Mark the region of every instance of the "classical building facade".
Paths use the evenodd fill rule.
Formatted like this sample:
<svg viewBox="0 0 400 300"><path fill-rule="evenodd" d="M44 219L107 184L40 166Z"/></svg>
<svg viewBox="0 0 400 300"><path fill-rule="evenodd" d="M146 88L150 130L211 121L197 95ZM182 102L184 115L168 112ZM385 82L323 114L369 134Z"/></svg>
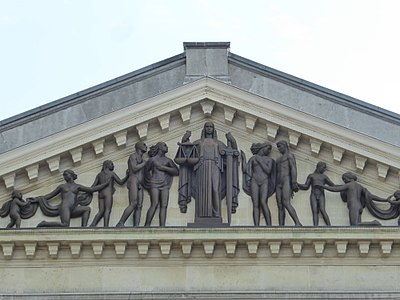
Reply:
<svg viewBox="0 0 400 300"><path fill-rule="evenodd" d="M259 64L229 52L230 43L184 43L184 53L0 122L0 205L8 202L16 189L32 204L27 204L10 201L18 209L13 213L5 208L0 223L0 298L7 299L318 299L387 299L400 297L398 282L400 275L400 230L398 226L399 205L374 201L375 212L369 210L370 200L351 196L350 186L341 200L340 193L325 191L326 209L332 226L327 226L319 214L319 226L315 226L310 201L310 190L300 190L289 200L303 226L297 226L287 212L285 226L279 226L277 201L274 193L268 200L272 225L268 227L262 213L259 226L254 226L252 197L243 191L244 165L253 155L251 148L254 143L270 143L272 147L269 157L278 162L277 172L285 172L284 160L277 147L277 141L285 141L297 164L297 183L304 184L310 174L315 173L317 162L324 162L328 168L325 173L335 185L345 186L341 176L348 171L357 177L356 181L372 195L395 201L393 194L399 187L400 153L400 116L396 114ZM83 212L75 213L76 206L90 207L89 225L99 210L98 192L94 193L90 204L75 203L69 211L72 215L70 226L36 227L41 221L60 222L61 204L69 197L64 184L65 169L77 173L76 184L91 187L106 160L114 162L114 172L122 181L126 174L128 158L134 153L137 142L144 142L149 147L163 141L168 147L168 152L162 152L172 161L181 149L185 132L191 131L190 143L201 140L204 123L212 123L220 141L232 146L225 136L229 131L235 139L237 171L229 171L228 156L221 158L221 175L236 173L240 193L232 197L239 204L234 214L230 214L225 197L220 204L221 224L207 223L196 226L196 199L191 199L184 214L178 200L181 195L183 167L179 164L180 177L172 173L170 185L160 186L159 191L170 191L164 227L159 226L160 201L150 227L144 225L151 202L149 191L155 186L141 187L144 197L139 226L135 226L130 215L123 228L116 226L129 202L127 186L116 183L108 227L100 220L96 227L81 227ZM381 226L355 226L348 217L355 202L361 205L363 225L379 220ZM5 228L16 213L22 215L23 206L34 206L31 216L21 219L21 228ZM58 209L52 216L42 208L45 201ZM193 181L199 190L207 190L203 181ZM56 190L53 200L38 196L47 195ZM150 158L146 152L143 157L147 162Z"/></svg>

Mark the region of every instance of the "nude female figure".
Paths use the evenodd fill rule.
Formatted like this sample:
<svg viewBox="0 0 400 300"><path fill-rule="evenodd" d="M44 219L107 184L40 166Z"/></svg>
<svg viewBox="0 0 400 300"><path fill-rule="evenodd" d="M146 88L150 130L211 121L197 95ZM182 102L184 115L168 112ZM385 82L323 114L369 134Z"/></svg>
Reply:
<svg viewBox="0 0 400 300"><path fill-rule="evenodd" d="M157 144L151 147L148 153L150 158L146 163L145 172L145 187L149 190L151 205L146 216L145 226L150 226L156 210L158 206L160 207L159 218L161 227L165 227L167 209L169 198L169 190L172 184L173 176L177 176L179 172L178 168L173 161L165 156L168 151L168 146L163 142L158 142Z"/></svg>
<svg viewBox="0 0 400 300"><path fill-rule="evenodd" d="M88 187L75 183L77 176L72 170L65 170L63 173L65 183L60 185L53 191L46 195L27 199L33 202L41 201L41 208L44 214L50 216L60 216L61 222L53 222L43 221L37 225L40 227L70 227L70 218L82 217L81 226L86 228L90 214L90 207L81 205L82 203L78 195L79 192L91 193L102 190L110 183L106 182L100 185L93 187ZM59 194L61 197L61 204L55 207L53 207L46 202Z"/></svg>
<svg viewBox="0 0 400 300"><path fill-rule="evenodd" d="M269 157L272 147L271 143L266 142L266 143L253 143L250 149L253 155L246 164L245 152L242 152L242 169L244 182L243 189L247 194L251 196L253 204L253 220L255 226L259 226L260 220L260 213L262 210L267 226L271 226L271 214L267 203L268 199L275 191L275 161Z"/></svg>

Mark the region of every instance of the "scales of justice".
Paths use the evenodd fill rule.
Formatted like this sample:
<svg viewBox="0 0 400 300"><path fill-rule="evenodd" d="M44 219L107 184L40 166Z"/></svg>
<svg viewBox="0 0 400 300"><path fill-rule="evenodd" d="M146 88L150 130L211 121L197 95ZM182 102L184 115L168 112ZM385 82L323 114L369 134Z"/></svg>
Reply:
<svg viewBox="0 0 400 300"><path fill-rule="evenodd" d="M187 204L191 202L192 196L195 200L195 218L194 223L189 223L188 226L196 227L223 226L230 226L231 222L231 215L236 212L237 203L237 196L239 192L238 176L239 154L236 141L230 133L226 133L227 145L220 141L217 136L217 132L212 122L206 122L202 131L200 139L190 143L191 132L187 130L178 146L178 150L174 160L180 166L179 179L179 205L182 213L187 213ZM227 223L223 223L221 212L221 201L226 198L227 210Z"/></svg>

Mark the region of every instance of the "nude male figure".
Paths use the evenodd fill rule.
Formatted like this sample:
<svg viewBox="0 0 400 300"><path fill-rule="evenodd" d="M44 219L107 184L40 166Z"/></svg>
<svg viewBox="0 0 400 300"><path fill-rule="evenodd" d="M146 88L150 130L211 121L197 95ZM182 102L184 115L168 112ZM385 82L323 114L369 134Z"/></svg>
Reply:
<svg viewBox="0 0 400 300"><path fill-rule="evenodd" d="M294 222L296 226L302 226L299 220L296 212L290 201L295 191L296 193L299 189L297 182L297 170L296 161L294 155L290 153L288 145L286 141L277 141L277 147L281 155L276 161L277 172L276 191L276 196L278 207L278 217L280 226L284 226L285 222L285 210L287 210Z"/></svg>

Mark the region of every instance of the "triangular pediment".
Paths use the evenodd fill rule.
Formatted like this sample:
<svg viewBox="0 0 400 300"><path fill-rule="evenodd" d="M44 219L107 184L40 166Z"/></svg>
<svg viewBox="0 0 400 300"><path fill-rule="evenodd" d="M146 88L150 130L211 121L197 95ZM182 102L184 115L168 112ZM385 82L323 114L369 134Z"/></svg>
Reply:
<svg viewBox="0 0 400 300"><path fill-rule="evenodd" d="M379 194L387 195L397 188L398 172L400 168L398 149L394 146L315 117L211 78L206 77L170 91L71 128L0 155L1 173L4 183L1 194L1 201L8 200L11 189L20 189L25 193L36 194L47 186L53 186L62 182L61 172L66 169L75 169L84 183L90 185L93 180L93 173L98 171L103 161L107 159L121 162L119 174L123 175L127 158L132 153L134 143L143 139L149 146L163 140L170 146L169 156L173 157L177 149L177 144L186 130L191 130L193 138L199 137L204 122L210 120L214 122L221 137L225 141L224 134L230 131L238 141L238 147L250 156L251 143L267 141L274 143L282 139L287 141L298 160L299 168L299 181L304 181L308 173L312 173L319 160L327 162L330 176L334 176L337 183L341 183L341 174L349 171L360 174L361 182ZM279 156L275 145L271 155L274 159Z"/></svg>

